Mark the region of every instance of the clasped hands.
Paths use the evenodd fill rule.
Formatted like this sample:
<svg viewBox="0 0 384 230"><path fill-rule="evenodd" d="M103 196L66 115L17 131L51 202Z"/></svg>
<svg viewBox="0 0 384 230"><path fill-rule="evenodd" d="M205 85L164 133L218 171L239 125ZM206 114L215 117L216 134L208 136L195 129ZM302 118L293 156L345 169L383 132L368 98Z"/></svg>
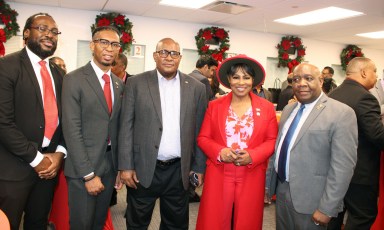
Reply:
<svg viewBox="0 0 384 230"><path fill-rule="evenodd" d="M228 163L232 163L236 165L237 166L242 166L250 164L252 161L252 160L249 154L246 150L236 150L236 151L231 148L223 148L220 152L220 160L223 162Z"/></svg>
<svg viewBox="0 0 384 230"><path fill-rule="evenodd" d="M64 155L64 153L60 152L56 152L54 153L47 153L43 154L44 156L43 160L37 165L34 169L38 175L41 179L52 179L56 176L59 169L60 169L61 165Z"/></svg>

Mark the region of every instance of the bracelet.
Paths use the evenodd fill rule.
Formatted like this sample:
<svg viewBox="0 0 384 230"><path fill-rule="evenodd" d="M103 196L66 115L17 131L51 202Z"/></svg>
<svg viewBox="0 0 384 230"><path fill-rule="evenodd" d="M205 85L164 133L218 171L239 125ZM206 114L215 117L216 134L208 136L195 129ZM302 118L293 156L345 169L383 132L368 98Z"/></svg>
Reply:
<svg viewBox="0 0 384 230"><path fill-rule="evenodd" d="M88 182L94 179L96 176L94 173L91 177L87 178L83 178L84 183L85 182Z"/></svg>

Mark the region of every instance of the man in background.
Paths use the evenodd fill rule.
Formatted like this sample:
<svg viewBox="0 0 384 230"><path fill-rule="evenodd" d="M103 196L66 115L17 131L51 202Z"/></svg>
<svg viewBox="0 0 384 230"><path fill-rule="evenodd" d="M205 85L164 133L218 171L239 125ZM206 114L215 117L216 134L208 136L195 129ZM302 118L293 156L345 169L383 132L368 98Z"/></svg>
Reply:
<svg viewBox="0 0 384 230"><path fill-rule="evenodd" d="M336 216L342 209L343 198L348 188L349 182L352 177L357 158L356 150L357 146L357 122L353 110L342 103L327 97L322 91L322 78L318 67L306 63L297 65L293 73L293 79L292 88L298 102L288 104L282 113L279 128L278 140L276 144L276 158L272 178L276 178L276 171L278 178L277 182L276 203L276 230L299 229L313 230L320 229L327 229L327 225L331 218Z"/></svg>
<svg viewBox="0 0 384 230"><path fill-rule="evenodd" d="M196 69L192 71L189 75L195 78L205 85L206 86L206 90L207 100L211 100L215 97L214 96L211 89L210 83L208 79L216 73L217 65L218 67L218 62L209 55L203 55L197 60L196 65Z"/></svg>
<svg viewBox="0 0 384 230"><path fill-rule="evenodd" d="M24 211L24 229L47 229L48 216L51 206L54 189L57 179L57 173L61 166L62 159L66 153L61 128L61 99L62 71L55 65L50 65L47 58L55 53L57 46L58 36L60 32L53 18L45 13L37 13L28 18L23 29L23 37L26 46L22 50L6 56L0 60L0 186L0 208L8 217L12 230L18 230Z"/></svg>
<svg viewBox="0 0 384 230"><path fill-rule="evenodd" d="M189 176L195 172L198 178L198 186L202 186L205 167L205 156L197 146L195 140L201 125L207 105L206 90L203 84L178 70L181 59L179 43L170 38L164 38L158 42L153 57L156 63L156 69L142 73L128 79L124 95L121 115L119 137L119 166L122 182L128 186L128 201L126 222L128 229L148 229L156 200L160 199L160 207L161 220L160 229L188 229L189 223L189 198L188 194Z"/></svg>
<svg viewBox="0 0 384 230"><path fill-rule="evenodd" d="M384 147L384 126L380 119L380 107L376 98L368 91L375 86L377 80L376 67L375 63L368 58L356 57L349 62L346 71L346 78L340 86L330 93L330 97L339 101L347 105L353 109L356 115L358 124L358 146L357 150L358 160L350 185L344 199L345 208L348 212L348 216L344 230L356 229L363 230L369 230L377 215L377 203L380 168L380 152ZM344 214L340 214L338 218L332 220L328 229L340 229Z"/></svg>
<svg viewBox="0 0 384 230"><path fill-rule="evenodd" d="M54 63L62 69L65 75L67 72L66 65L63 59L59 57L55 56L56 57L52 57L48 60L53 63Z"/></svg>
<svg viewBox="0 0 384 230"><path fill-rule="evenodd" d="M263 89L264 80L263 78L263 81L258 85L253 88L252 92L258 96L263 98L271 102L272 102L272 96L271 92L264 88Z"/></svg>
<svg viewBox="0 0 384 230"><path fill-rule="evenodd" d="M111 72L111 67L121 47L120 40L120 34L114 26L102 26L95 29L92 33L92 40L89 45L93 55L92 60L82 67L66 75L63 86L63 131L68 149L68 156L66 160L64 172L67 179L70 220L70 229L103 229L114 187L121 188L117 175L117 136L122 96L124 87L123 82Z"/></svg>
<svg viewBox="0 0 384 230"><path fill-rule="evenodd" d="M292 81L293 73L289 73L291 74L288 74L287 79L288 84L286 88L281 91L277 105L276 110L277 111L282 111L287 104L288 104L289 100L291 100L294 96L292 86Z"/></svg>
<svg viewBox="0 0 384 230"><path fill-rule="evenodd" d="M334 69L328 66L326 66L322 71L323 82L323 86L322 88L324 92L324 93L328 94L336 88L337 86L333 78L332 78L334 74Z"/></svg>
<svg viewBox="0 0 384 230"><path fill-rule="evenodd" d="M127 78L131 77L133 75L128 74L126 71L126 69L128 65L128 60L126 56L122 53L119 53L114 62L111 69L112 73L113 73L117 76L125 83L126 83Z"/></svg>

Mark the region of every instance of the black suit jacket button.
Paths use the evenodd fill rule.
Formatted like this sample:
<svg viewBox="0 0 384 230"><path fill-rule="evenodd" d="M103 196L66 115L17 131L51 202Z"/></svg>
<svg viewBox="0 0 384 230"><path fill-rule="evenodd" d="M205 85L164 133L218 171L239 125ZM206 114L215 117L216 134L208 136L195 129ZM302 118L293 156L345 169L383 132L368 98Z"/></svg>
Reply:
<svg viewBox="0 0 384 230"><path fill-rule="evenodd" d="M159 130L162 131L163 130L160 126Z"/></svg>
<svg viewBox="0 0 384 230"><path fill-rule="evenodd" d="M157 145L155 145L155 148L158 149L160 147Z"/></svg>

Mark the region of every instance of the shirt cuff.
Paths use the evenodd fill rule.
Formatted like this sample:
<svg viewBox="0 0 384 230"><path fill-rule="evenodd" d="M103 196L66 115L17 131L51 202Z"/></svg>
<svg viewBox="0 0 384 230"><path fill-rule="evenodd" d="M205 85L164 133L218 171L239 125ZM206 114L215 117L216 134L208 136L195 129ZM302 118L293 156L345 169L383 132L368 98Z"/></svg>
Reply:
<svg viewBox="0 0 384 230"><path fill-rule="evenodd" d="M40 164L40 163L43 159L44 157L42 153L38 152L37 153L37 154L35 158L30 164L30 166L34 168L35 167Z"/></svg>
<svg viewBox="0 0 384 230"><path fill-rule="evenodd" d="M64 155L64 160L67 156L67 151L63 146L59 145L58 145L56 149L56 152L62 152Z"/></svg>
<svg viewBox="0 0 384 230"><path fill-rule="evenodd" d="M84 178L86 178L90 176L94 175L94 172L92 172L88 174L83 177Z"/></svg>

